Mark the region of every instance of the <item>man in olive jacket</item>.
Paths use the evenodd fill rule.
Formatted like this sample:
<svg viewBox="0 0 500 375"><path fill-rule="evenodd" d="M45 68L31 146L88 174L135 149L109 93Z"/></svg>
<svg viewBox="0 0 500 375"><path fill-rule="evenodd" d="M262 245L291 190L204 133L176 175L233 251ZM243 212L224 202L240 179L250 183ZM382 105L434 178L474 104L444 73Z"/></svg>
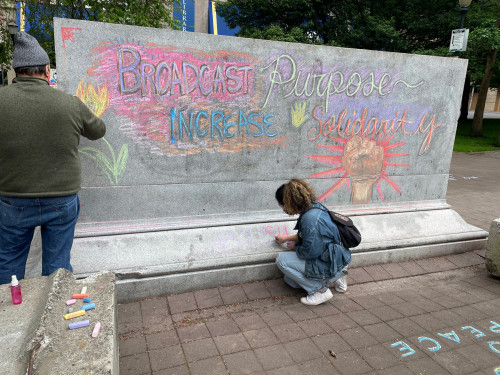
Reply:
<svg viewBox="0 0 500 375"><path fill-rule="evenodd" d="M50 60L35 38L24 32L18 32L15 37L13 65L16 75L12 84L0 89L0 284L9 283L13 274L19 279L24 278L26 263L35 227L40 226L42 239L42 275L48 275L60 267L71 271L70 254L74 236L74 232L80 209L78 194L81 182L81 169L78 148L81 135L93 141L103 137L106 131L105 123L93 114L79 98L50 87Z"/></svg>

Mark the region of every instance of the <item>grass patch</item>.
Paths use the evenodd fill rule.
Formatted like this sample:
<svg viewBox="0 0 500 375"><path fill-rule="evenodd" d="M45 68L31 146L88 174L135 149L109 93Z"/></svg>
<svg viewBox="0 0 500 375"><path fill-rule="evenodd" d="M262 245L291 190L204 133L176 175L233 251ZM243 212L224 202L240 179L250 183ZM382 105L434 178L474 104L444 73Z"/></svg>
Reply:
<svg viewBox="0 0 500 375"><path fill-rule="evenodd" d="M483 137L477 138L473 138L468 136L471 128L472 120L462 121L458 122L454 146L453 150L461 152L495 151L500 151L500 147L496 146L495 147L500 129L500 119L483 119Z"/></svg>

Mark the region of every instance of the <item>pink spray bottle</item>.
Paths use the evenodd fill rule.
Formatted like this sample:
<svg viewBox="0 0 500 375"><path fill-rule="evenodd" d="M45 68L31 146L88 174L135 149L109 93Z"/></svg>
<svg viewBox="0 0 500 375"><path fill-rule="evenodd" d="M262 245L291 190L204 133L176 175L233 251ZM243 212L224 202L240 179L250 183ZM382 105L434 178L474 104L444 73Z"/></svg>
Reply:
<svg viewBox="0 0 500 375"><path fill-rule="evenodd" d="M21 288L17 279L16 275L12 275L11 288L12 301L14 305L21 304L22 302Z"/></svg>

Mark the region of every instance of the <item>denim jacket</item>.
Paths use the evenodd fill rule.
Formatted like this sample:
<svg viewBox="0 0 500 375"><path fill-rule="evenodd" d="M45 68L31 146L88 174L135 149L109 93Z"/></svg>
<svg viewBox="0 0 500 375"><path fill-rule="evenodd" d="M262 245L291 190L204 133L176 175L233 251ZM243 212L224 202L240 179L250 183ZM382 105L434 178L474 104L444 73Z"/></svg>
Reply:
<svg viewBox="0 0 500 375"><path fill-rule="evenodd" d="M351 255L349 250L340 245L340 237L338 229L336 225L331 219L325 207L319 203L315 202L313 206L321 209L312 209L307 211L299 216L296 227L294 229L298 230L298 241L295 242L295 252L299 258L306 260L305 276L309 278L318 280L329 279L338 274L351 260Z"/></svg>

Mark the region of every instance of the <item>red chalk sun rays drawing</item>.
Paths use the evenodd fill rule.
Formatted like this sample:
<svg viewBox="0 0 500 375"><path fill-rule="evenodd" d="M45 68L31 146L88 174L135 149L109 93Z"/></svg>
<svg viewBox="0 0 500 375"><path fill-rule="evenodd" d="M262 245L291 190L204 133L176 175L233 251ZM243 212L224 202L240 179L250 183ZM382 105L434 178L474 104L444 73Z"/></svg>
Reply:
<svg viewBox="0 0 500 375"><path fill-rule="evenodd" d="M348 139L336 137L329 138L342 145L332 145L318 144L317 147L322 147L334 152L330 155L303 155L313 160L336 167L308 176L313 178L322 177L327 177L341 174L341 178L317 199L321 202L346 184L350 190L352 181L351 201L355 204L363 204L371 202L372 191L375 184L380 198L385 199L380 187L382 181L386 182L400 195L402 189L387 175L386 166L393 166L409 167L411 164L389 162L389 158L408 156L408 153L394 153L389 150L405 145L405 142L390 143L394 135L382 138L382 133L377 140L368 137L355 135Z"/></svg>

